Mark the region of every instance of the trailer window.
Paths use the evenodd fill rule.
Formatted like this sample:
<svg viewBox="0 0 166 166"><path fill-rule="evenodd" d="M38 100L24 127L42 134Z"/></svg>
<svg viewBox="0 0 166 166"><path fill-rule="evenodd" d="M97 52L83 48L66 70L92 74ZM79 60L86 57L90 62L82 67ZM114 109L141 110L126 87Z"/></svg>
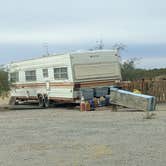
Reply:
<svg viewBox="0 0 166 166"><path fill-rule="evenodd" d="M36 81L36 71L34 70L30 70L32 71L25 71L25 75L26 81Z"/></svg>
<svg viewBox="0 0 166 166"><path fill-rule="evenodd" d="M19 80L19 72L12 72L14 73L10 73L10 81L13 82L18 82Z"/></svg>
<svg viewBox="0 0 166 166"><path fill-rule="evenodd" d="M57 79L68 79L67 67L64 67L60 68L54 68L54 78Z"/></svg>
<svg viewBox="0 0 166 166"><path fill-rule="evenodd" d="M43 69L43 76L44 78L48 78L48 69Z"/></svg>

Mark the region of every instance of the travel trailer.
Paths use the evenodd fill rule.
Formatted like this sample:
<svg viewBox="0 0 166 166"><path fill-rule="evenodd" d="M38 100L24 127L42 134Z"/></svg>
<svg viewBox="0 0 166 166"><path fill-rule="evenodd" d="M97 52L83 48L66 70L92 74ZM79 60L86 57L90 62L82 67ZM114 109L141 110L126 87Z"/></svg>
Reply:
<svg viewBox="0 0 166 166"><path fill-rule="evenodd" d="M76 103L80 102L82 95L86 99L103 96L108 94L108 87L112 85L117 81L121 80L120 62L117 50L94 50L96 51L73 52L64 54L50 55L23 61L10 63L8 68L9 74L9 79L12 85L11 90L11 97L15 99L15 101L35 100L39 102L39 107L48 107L50 102Z"/></svg>

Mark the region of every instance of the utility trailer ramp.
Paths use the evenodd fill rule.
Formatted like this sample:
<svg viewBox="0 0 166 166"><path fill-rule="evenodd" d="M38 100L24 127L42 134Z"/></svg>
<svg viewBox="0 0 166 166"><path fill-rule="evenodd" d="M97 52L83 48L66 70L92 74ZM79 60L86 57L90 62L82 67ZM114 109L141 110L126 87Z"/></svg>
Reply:
<svg viewBox="0 0 166 166"><path fill-rule="evenodd" d="M116 89L118 88L111 88L110 91L110 103L113 104L123 106L130 108L146 111L153 111L155 110L156 102L156 98L153 96L146 95L133 93L128 91L122 90Z"/></svg>

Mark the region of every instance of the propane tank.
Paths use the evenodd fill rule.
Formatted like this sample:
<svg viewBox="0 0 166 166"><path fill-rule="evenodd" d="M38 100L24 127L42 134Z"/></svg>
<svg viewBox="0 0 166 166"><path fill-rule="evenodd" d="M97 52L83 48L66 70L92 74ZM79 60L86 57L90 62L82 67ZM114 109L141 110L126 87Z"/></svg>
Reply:
<svg viewBox="0 0 166 166"><path fill-rule="evenodd" d="M105 105L108 106L110 105L110 96L108 94L105 99Z"/></svg>
<svg viewBox="0 0 166 166"><path fill-rule="evenodd" d="M91 107L90 109L90 104L87 100L85 103L85 109L86 111L90 111Z"/></svg>
<svg viewBox="0 0 166 166"><path fill-rule="evenodd" d="M94 106L95 108L98 107L98 101L96 97L92 100L94 101Z"/></svg>
<svg viewBox="0 0 166 166"><path fill-rule="evenodd" d="M85 101L83 95L81 98L80 107L80 111L85 111L86 110L85 107Z"/></svg>
<svg viewBox="0 0 166 166"><path fill-rule="evenodd" d="M100 107L105 106L105 99L102 95L99 100L100 102L100 106L102 106Z"/></svg>
<svg viewBox="0 0 166 166"><path fill-rule="evenodd" d="M94 111L95 109L95 107L94 100L92 99L89 101L91 110Z"/></svg>

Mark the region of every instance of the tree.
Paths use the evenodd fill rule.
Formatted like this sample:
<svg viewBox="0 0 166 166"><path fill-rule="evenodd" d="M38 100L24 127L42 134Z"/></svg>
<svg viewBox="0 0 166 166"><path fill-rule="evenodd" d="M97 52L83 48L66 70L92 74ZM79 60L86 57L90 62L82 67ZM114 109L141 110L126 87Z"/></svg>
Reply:
<svg viewBox="0 0 166 166"><path fill-rule="evenodd" d="M8 91L9 89L8 77L8 73L2 70L0 70L0 95L4 92Z"/></svg>
<svg viewBox="0 0 166 166"><path fill-rule="evenodd" d="M130 81L135 79L135 64L136 58L131 58L133 59L130 59L124 62L121 66L122 79L126 81L130 80Z"/></svg>
<svg viewBox="0 0 166 166"><path fill-rule="evenodd" d="M145 79L153 79L158 76L163 76L163 77L165 76L166 78L166 68L156 69L144 69L136 68L135 66L136 62L140 59L136 58L131 58L133 59L130 59L124 62L121 66L122 79L125 81L129 81Z"/></svg>
<svg viewBox="0 0 166 166"><path fill-rule="evenodd" d="M121 43L117 43L113 45L112 48L113 49L117 50L118 53L123 50L125 50L126 46L125 44Z"/></svg>

